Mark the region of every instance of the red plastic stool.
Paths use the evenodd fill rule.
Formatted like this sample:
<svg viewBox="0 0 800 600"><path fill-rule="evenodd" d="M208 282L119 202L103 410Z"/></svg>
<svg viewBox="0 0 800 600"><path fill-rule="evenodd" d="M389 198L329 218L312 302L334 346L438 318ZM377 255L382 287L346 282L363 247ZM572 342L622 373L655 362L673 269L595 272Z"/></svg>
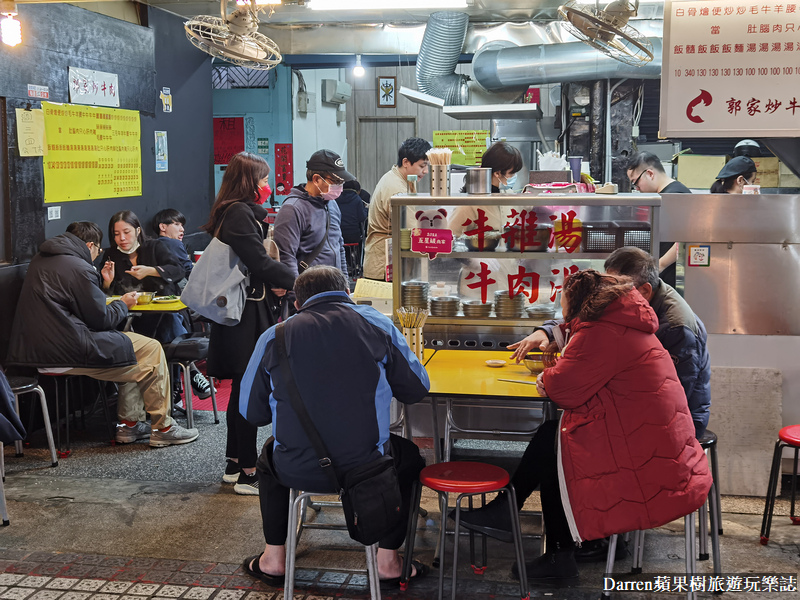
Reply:
<svg viewBox="0 0 800 600"><path fill-rule="evenodd" d="M529 597L517 506L515 492L508 472L497 466L479 462L460 461L434 464L422 470L419 481L414 483L413 510L409 518L401 589L405 589L411 575L413 549L422 488L423 485L437 492L442 510L439 545L441 552L439 571L439 600L443 598L447 509L449 493L457 493L455 516L452 581L451 588L451 599L456 600L458 557L461 509L461 501L466 496L472 500L472 496L505 490L509 504L517 565L520 576L520 597L524 600ZM471 553L474 548L471 542ZM476 569L481 574L482 570Z"/></svg>
<svg viewBox="0 0 800 600"><path fill-rule="evenodd" d="M770 476L762 525L760 541L762 545L768 544L774 505L777 493L777 489L781 474L781 465L782 451L784 447L794 447L794 460L793 464L790 518L794 525L800 525L800 517L795 516L795 502L798 460L798 454L800 450L800 424L783 427L779 432L779 436L776 442Z"/></svg>

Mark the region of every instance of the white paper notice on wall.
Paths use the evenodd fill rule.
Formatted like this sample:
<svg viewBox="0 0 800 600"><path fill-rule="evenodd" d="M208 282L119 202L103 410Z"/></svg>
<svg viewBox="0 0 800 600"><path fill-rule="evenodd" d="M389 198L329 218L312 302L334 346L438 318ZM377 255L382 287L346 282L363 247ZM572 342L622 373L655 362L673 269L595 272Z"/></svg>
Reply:
<svg viewBox="0 0 800 600"><path fill-rule="evenodd" d="M667 0L665 4L661 89L660 136L718 137L800 137L800 1L765 3L752 0Z"/></svg>
<svg viewBox="0 0 800 600"><path fill-rule="evenodd" d="M70 103L111 107L120 107L118 79L117 74L103 72L99 71L69 67L69 81Z"/></svg>

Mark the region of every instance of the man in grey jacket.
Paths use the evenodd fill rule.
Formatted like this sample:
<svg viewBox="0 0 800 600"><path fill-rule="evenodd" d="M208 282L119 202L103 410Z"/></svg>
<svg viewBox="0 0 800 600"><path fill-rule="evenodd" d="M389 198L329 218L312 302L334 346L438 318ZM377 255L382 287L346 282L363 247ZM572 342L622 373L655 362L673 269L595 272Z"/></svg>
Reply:
<svg viewBox="0 0 800 600"><path fill-rule="evenodd" d="M296 277L311 265L324 265L336 267L347 277L346 259L341 228L341 212L335 200L342 192L344 182L355 179L345 168L341 156L329 150L318 150L307 162L307 183L294 187L278 212L274 227L274 240L280 251L280 261L293 270Z"/></svg>

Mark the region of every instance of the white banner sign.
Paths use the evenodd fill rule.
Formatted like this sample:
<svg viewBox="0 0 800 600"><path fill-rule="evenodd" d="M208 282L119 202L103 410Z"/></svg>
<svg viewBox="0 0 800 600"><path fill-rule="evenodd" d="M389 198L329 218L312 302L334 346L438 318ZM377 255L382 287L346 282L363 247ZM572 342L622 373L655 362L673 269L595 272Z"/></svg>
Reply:
<svg viewBox="0 0 800 600"><path fill-rule="evenodd" d="M69 79L70 103L111 107L120 107L117 74L69 67Z"/></svg>
<svg viewBox="0 0 800 600"><path fill-rule="evenodd" d="M665 4L661 92L660 135L664 137L800 137L800 0L763 2L752 0L667 0Z"/></svg>

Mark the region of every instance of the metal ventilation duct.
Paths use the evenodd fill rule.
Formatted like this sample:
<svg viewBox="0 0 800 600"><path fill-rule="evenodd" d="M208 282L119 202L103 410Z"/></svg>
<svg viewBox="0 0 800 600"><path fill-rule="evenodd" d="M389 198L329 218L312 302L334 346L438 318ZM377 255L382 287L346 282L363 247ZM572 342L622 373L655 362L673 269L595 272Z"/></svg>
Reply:
<svg viewBox="0 0 800 600"><path fill-rule="evenodd" d="M534 45L485 51L476 53L472 63L474 79L486 90L497 91L511 87L604 79L659 79L661 74L661 62L662 40L658 38L649 38L653 46L654 60L641 67L631 66L615 60L582 42Z"/></svg>
<svg viewBox="0 0 800 600"><path fill-rule="evenodd" d="M466 76L456 74L455 70L466 38L469 16L465 13L444 11L433 13L428 21L418 55L416 70L417 88L421 92L443 99L446 105L469 104L469 95Z"/></svg>

